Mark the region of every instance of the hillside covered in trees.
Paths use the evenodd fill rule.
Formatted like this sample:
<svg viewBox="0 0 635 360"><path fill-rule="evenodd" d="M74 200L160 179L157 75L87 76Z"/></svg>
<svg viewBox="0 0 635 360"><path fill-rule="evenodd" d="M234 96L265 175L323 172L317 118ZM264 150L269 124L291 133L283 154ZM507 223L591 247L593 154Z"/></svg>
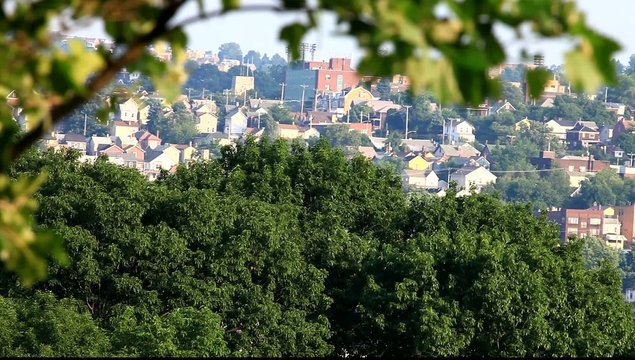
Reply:
<svg viewBox="0 0 635 360"><path fill-rule="evenodd" d="M490 194L456 198L451 190L445 197L403 194L399 178L386 168L378 167L358 156L349 162L341 151L322 140L311 146L264 139L259 143L250 140L234 149L225 146L220 159L190 164L151 183L135 170L115 166L100 158L95 164L80 164L75 153L28 152L11 167L10 177L35 174L45 167L50 175L37 194L37 224L62 236L71 261L69 267L50 265L48 278L28 289L21 286L16 275L5 271L0 278L0 356L273 356L380 355L403 356L602 356L633 355L635 329L629 306L622 300L619 270L604 260L594 267L586 266L578 239L560 246L557 226L535 217L528 206L506 204Z"/></svg>

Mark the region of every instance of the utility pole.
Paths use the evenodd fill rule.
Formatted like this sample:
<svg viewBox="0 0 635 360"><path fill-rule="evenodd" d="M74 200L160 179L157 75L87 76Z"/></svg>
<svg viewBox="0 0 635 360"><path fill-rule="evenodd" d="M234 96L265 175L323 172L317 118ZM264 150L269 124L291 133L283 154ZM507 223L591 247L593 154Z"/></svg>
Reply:
<svg viewBox="0 0 635 360"><path fill-rule="evenodd" d="M409 112L409 108L413 106L411 105L404 105L404 106L406 109L406 120L405 135L405 139L408 139L408 130Z"/></svg>
<svg viewBox="0 0 635 360"><path fill-rule="evenodd" d="M204 99L205 97L205 88L203 88L202 91L202 97L200 98Z"/></svg>
<svg viewBox="0 0 635 360"><path fill-rule="evenodd" d="M228 98L230 90L228 89L224 89L223 92L226 96L226 105L228 105Z"/></svg>
<svg viewBox="0 0 635 360"><path fill-rule="evenodd" d="M261 115L262 114L258 113L258 129L260 129L261 125Z"/></svg>
<svg viewBox="0 0 635 360"><path fill-rule="evenodd" d="M247 93L246 89L243 93L244 98L243 105L244 106L246 106L246 99Z"/></svg>
<svg viewBox="0 0 635 360"><path fill-rule="evenodd" d="M314 106L313 111L317 111L317 103L318 93L318 89L314 89L315 93L314 102Z"/></svg>
<svg viewBox="0 0 635 360"><path fill-rule="evenodd" d="M304 102L305 90L308 85L299 85L303 88L302 93L301 108L300 115L300 119L303 119L304 115Z"/></svg>
<svg viewBox="0 0 635 360"><path fill-rule="evenodd" d="M192 99L191 98L191 91L192 89L190 88L185 89L188 91L188 100Z"/></svg>
<svg viewBox="0 0 635 360"><path fill-rule="evenodd" d="M604 101L605 105L607 103L608 87L605 87L605 97Z"/></svg>
<svg viewBox="0 0 635 360"><path fill-rule="evenodd" d="M282 106L284 103L284 94L285 84L284 82L279 84L279 86L280 84L282 88L281 92L281 96L280 103Z"/></svg>
<svg viewBox="0 0 635 360"><path fill-rule="evenodd" d="M87 116L84 112L84 124L83 135L86 136L87 124Z"/></svg>

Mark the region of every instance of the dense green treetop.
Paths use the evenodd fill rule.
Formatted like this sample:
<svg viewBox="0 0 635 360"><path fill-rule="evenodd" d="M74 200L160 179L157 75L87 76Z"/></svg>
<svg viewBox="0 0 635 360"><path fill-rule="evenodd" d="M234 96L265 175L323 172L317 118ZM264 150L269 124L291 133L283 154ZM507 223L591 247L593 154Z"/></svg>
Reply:
<svg viewBox="0 0 635 360"><path fill-rule="evenodd" d="M376 166L359 156L349 160L323 138L308 147L300 142L250 138L234 147L223 147L221 159L191 164L150 184L137 170L119 167L99 158L94 164L77 162L77 153L29 152L10 169L11 177L37 173L44 167L51 175L35 196L41 204L36 216L40 225L64 237L71 261L68 267L51 264L49 277L28 289L21 286L17 275L4 271L0 279L0 334L6 355L230 356L422 355L439 356L610 356L632 354L634 324L628 305L622 301L619 269L605 262L587 269L580 240L561 245L557 226L533 215L529 206L506 204L488 194L456 198L453 189L443 198L426 195L404 195L400 179L390 169Z"/></svg>

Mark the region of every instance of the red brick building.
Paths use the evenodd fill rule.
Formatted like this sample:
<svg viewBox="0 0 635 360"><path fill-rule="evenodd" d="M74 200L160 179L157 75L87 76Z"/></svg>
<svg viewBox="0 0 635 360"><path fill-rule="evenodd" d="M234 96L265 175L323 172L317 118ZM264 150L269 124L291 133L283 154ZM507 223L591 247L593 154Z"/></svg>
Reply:
<svg viewBox="0 0 635 360"><path fill-rule="evenodd" d="M560 236L564 241L570 235L575 235L579 237L590 236L595 236L599 237L605 234L602 234L604 214L602 209L563 209L558 211L552 211L548 213L548 218L557 223L560 227Z"/></svg>

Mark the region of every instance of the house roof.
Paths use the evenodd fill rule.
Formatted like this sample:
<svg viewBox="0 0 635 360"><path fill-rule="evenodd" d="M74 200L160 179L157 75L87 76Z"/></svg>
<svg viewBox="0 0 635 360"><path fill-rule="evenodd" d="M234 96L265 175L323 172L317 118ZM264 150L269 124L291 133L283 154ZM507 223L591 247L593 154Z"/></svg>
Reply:
<svg viewBox="0 0 635 360"><path fill-rule="evenodd" d="M171 146L181 151L188 148L192 147L191 145L187 144L171 144Z"/></svg>
<svg viewBox="0 0 635 360"><path fill-rule="evenodd" d="M160 141L161 139L157 136L145 130L141 131L139 131L134 134L135 138L139 141Z"/></svg>
<svg viewBox="0 0 635 360"><path fill-rule="evenodd" d="M367 158L372 159L376 157L377 155L376 151L375 150L372 146L358 146L357 150L361 153Z"/></svg>
<svg viewBox="0 0 635 360"><path fill-rule="evenodd" d="M374 112L384 113L391 109L399 110L403 106L396 104L392 101L386 100L359 100L357 101L353 100L352 104L357 105L364 105L368 106L373 109Z"/></svg>
<svg viewBox="0 0 635 360"><path fill-rule="evenodd" d="M597 130L598 128L598 127L595 121L578 121L576 125L577 127L577 124L580 124L586 127L588 127L594 130Z"/></svg>
<svg viewBox="0 0 635 360"><path fill-rule="evenodd" d="M460 156L460 153L454 146L450 145L441 144L437 146L439 147L438 148L445 156L456 157Z"/></svg>
<svg viewBox="0 0 635 360"><path fill-rule="evenodd" d="M105 154L110 158L120 158L126 161L138 161L135 155L136 154L128 153L112 153L110 154Z"/></svg>
<svg viewBox="0 0 635 360"><path fill-rule="evenodd" d="M589 126L586 124L584 124L589 122L578 122L573 128L568 131L577 132L597 132L597 126L593 127Z"/></svg>
<svg viewBox="0 0 635 360"><path fill-rule="evenodd" d="M312 117L312 121L320 123L321 122L332 122L332 116L337 114L332 112L318 111L309 111L308 114L309 117Z"/></svg>
<svg viewBox="0 0 635 360"><path fill-rule="evenodd" d="M138 128L139 126L137 122L129 122L118 120L117 120L113 122L115 126L126 127L133 127Z"/></svg>
<svg viewBox="0 0 635 360"><path fill-rule="evenodd" d="M435 148L435 144L432 140L424 139L402 139L401 144L406 146L412 150L419 151L434 151L436 147Z"/></svg>
<svg viewBox="0 0 635 360"><path fill-rule="evenodd" d="M74 142L86 142L87 140L85 136L77 134L69 133L64 136L64 141L67 142L71 141Z"/></svg>
<svg viewBox="0 0 635 360"><path fill-rule="evenodd" d="M507 100L503 101L500 101L492 105L492 111L494 112L498 112L502 109L507 107L511 107L510 111L516 111L516 108Z"/></svg>
<svg viewBox="0 0 635 360"><path fill-rule="evenodd" d="M295 130L299 131L299 129L297 125L291 124L278 124L278 129L289 130Z"/></svg>
<svg viewBox="0 0 635 360"><path fill-rule="evenodd" d="M464 176L469 174L480 169L484 169L479 171L485 171L491 174L491 172L485 168L480 166L476 167L472 166L465 166L455 171L452 175Z"/></svg>

